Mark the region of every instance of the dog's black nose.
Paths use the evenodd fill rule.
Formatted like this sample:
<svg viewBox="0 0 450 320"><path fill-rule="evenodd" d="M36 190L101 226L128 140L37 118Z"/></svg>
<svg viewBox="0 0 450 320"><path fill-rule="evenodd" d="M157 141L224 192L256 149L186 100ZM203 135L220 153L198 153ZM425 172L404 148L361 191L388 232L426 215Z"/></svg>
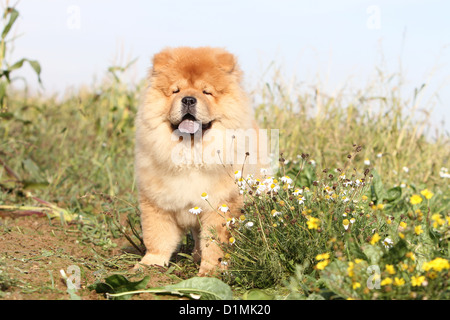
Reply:
<svg viewBox="0 0 450 320"><path fill-rule="evenodd" d="M183 105L189 108L189 107L193 107L197 103L197 99L195 97L189 96L185 96L187 97L183 97L181 101Z"/></svg>

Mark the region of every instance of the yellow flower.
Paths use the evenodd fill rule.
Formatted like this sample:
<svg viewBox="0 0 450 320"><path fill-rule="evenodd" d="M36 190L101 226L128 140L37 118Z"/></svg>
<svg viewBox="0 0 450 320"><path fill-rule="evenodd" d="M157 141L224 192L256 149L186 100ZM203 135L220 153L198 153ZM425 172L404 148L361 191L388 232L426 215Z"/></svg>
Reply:
<svg viewBox="0 0 450 320"><path fill-rule="evenodd" d="M421 286L422 284L425 280L425 276L421 276L415 277L417 276L412 276L411 281L412 286Z"/></svg>
<svg viewBox="0 0 450 320"><path fill-rule="evenodd" d="M423 228L419 225L420 226L417 226L414 228L416 235L419 235L424 232L422 229Z"/></svg>
<svg viewBox="0 0 450 320"><path fill-rule="evenodd" d="M408 258L409 258L413 261L417 260L416 259L416 258L413 252L409 252L404 255Z"/></svg>
<svg viewBox="0 0 450 320"><path fill-rule="evenodd" d="M349 263L348 261L348 265L347 272L350 277L353 277L354 275L353 268L354 270L354 263L350 261Z"/></svg>
<svg viewBox="0 0 450 320"><path fill-rule="evenodd" d="M410 199L410 203L414 205L416 204L420 204L423 200L421 196L416 194L414 194Z"/></svg>
<svg viewBox="0 0 450 320"><path fill-rule="evenodd" d="M399 225L401 226L399 227L406 228L407 226L407 224L406 223L402 221L402 223L401 221Z"/></svg>
<svg viewBox="0 0 450 320"><path fill-rule="evenodd" d="M445 220L443 219L442 218L440 214L436 213L437 214L433 214L431 218L434 222L433 223L433 227L436 228L445 224Z"/></svg>
<svg viewBox="0 0 450 320"><path fill-rule="evenodd" d="M236 243L235 242L235 238L234 237L230 237L229 239L229 243L232 244Z"/></svg>
<svg viewBox="0 0 450 320"><path fill-rule="evenodd" d="M364 195L361 197L362 201L365 201L369 198L365 195Z"/></svg>
<svg viewBox="0 0 450 320"><path fill-rule="evenodd" d="M433 197L434 193L433 193L427 189L423 189L425 190L421 191L421 193L425 198L429 200L430 199Z"/></svg>
<svg viewBox="0 0 450 320"><path fill-rule="evenodd" d="M316 269L321 270L322 270L329 264L330 260L322 260L324 261L320 261L318 264L317 262Z"/></svg>
<svg viewBox="0 0 450 320"><path fill-rule="evenodd" d="M349 226L350 222L348 219L344 219L343 222L344 229L347 230Z"/></svg>
<svg viewBox="0 0 450 320"><path fill-rule="evenodd" d="M385 266L387 272L392 275L396 273L395 270L394 266L392 265L387 264L386 267Z"/></svg>
<svg viewBox="0 0 450 320"><path fill-rule="evenodd" d="M382 286L389 285L393 283L393 280L391 278L387 277L388 278L383 279L380 284Z"/></svg>
<svg viewBox="0 0 450 320"><path fill-rule="evenodd" d="M376 205L378 206L376 208L379 210L383 210L384 208L384 204L380 204L382 203Z"/></svg>
<svg viewBox="0 0 450 320"><path fill-rule="evenodd" d="M317 255L315 259L318 261L323 260L329 259L330 258L330 254L328 253L323 253L318 255Z"/></svg>
<svg viewBox="0 0 450 320"><path fill-rule="evenodd" d="M358 264L364 261L363 259L357 259L359 258L355 259L355 263Z"/></svg>
<svg viewBox="0 0 450 320"><path fill-rule="evenodd" d="M355 290L361 287L361 284L358 282L353 282L352 286L353 290Z"/></svg>
<svg viewBox="0 0 450 320"><path fill-rule="evenodd" d="M395 277L394 281L394 285L397 286L403 286L405 284L405 280L403 278L399 278Z"/></svg>
<svg viewBox="0 0 450 320"><path fill-rule="evenodd" d="M428 271L431 269L432 269L438 272L442 271L444 269L449 269L450 267L449 261L445 259L441 258L438 257L431 261L424 263L422 267L424 271Z"/></svg>
<svg viewBox="0 0 450 320"><path fill-rule="evenodd" d="M371 241L370 239L370 244L373 245L378 242L381 238L378 233L375 233L372 237Z"/></svg>
<svg viewBox="0 0 450 320"><path fill-rule="evenodd" d="M307 222L308 228L311 229L318 229L320 224L320 220L318 218L310 217L308 221Z"/></svg>

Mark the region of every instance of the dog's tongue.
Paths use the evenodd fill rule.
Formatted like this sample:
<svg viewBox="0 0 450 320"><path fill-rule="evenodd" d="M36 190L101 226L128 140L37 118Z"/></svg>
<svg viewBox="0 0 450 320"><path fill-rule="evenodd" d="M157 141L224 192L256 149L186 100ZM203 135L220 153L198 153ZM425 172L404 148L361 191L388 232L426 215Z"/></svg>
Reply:
<svg viewBox="0 0 450 320"><path fill-rule="evenodd" d="M178 129L183 133L187 133L192 134L196 133L199 129L200 128L200 124L197 122L193 120L189 119L185 119L179 124Z"/></svg>

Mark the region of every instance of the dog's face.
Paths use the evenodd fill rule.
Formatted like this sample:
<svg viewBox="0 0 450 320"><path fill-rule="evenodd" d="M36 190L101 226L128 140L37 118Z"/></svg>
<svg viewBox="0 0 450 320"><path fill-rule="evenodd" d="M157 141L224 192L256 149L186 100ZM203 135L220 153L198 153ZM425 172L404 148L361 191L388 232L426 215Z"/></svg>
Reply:
<svg viewBox="0 0 450 320"><path fill-rule="evenodd" d="M162 108L165 110L158 110L166 119L172 131L178 130L182 133L193 134L212 128L220 128L239 127L240 119L246 118L247 110L242 110L243 93L240 86L241 73L237 66L235 56L221 49L211 48L183 48L168 49L156 54L153 59L153 68L150 76L152 88L160 93L165 102Z"/></svg>

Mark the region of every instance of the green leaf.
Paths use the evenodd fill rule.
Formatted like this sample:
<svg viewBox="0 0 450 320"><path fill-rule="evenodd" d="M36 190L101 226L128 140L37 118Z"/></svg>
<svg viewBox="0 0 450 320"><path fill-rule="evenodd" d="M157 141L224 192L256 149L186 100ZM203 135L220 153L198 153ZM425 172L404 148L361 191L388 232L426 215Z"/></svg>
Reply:
<svg viewBox="0 0 450 320"><path fill-rule="evenodd" d="M9 73L14 70L21 68L23 66L24 62L28 62L37 75L39 83L41 83L41 79L40 77L41 71L41 67L38 61L34 60L31 60L24 58L15 63L6 70L3 71L6 78L9 80Z"/></svg>
<svg viewBox="0 0 450 320"><path fill-rule="evenodd" d="M372 195L372 199L376 199L376 204L382 203L386 195L382 181L380 175L375 171L377 170L372 170L373 178L371 187Z"/></svg>
<svg viewBox="0 0 450 320"><path fill-rule="evenodd" d="M242 298L244 300L273 300L274 298L274 296L269 294L263 290L257 289L252 289L246 292L245 292Z"/></svg>
<svg viewBox="0 0 450 320"><path fill-rule="evenodd" d="M200 277L194 277L183 281L177 284L165 286L164 289L168 292L166 293L176 294L184 296L188 296L195 299L199 294L199 299L204 300L232 300L232 291L230 287L226 284L220 280L216 278Z"/></svg>
<svg viewBox="0 0 450 320"><path fill-rule="evenodd" d="M394 187L386 191L386 200L390 202L394 201L401 198L402 194L402 188L399 186L395 187Z"/></svg>
<svg viewBox="0 0 450 320"><path fill-rule="evenodd" d="M2 38L5 39L7 35L10 31L12 27L19 15L19 13L16 9L12 8L7 8L4 15L6 17L9 12L10 17L9 21L5 27L4 28L2 34Z"/></svg>
<svg viewBox="0 0 450 320"><path fill-rule="evenodd" d="M370 264L378 264L380 259L383 255L383 251L382 250L379 246L375 245L366 244L362 246L361 245L362 252L366 255L369 260Z"/></svg>
<svg viewBox="0 0 450 320"><path fill-rule="evenodd" d="M23 169L29 173L33 179L37 180L41 180L41 171L37 164L32 160L28 158L22 161L22 165Z"/></svg>
<svg viewBox="0 0 450 320"><path fill-rule="evenodd" d="M117 299L124 296L129 297L134 294L143 293L170 294L183 296L198 300L232 300L232 290L228 285L216 278L198 277L194 277L175 284L162 287L152 288L143 290L127 291L115 292L107 296ZM108 287L102 286L99 293L104 293L103 291L108 291L105 293L110 293L112 291ZM111 283L110 280L107 284L110 286L116 286L119 284ZM115 282L124 280L122 279L112 279Z"/></svg>
<svg viewBox="0 0 450 320"><path fill-rule="evenodd" d="M90 286L89 287L90 290L94 290L98 293L109 294L116 294L141 290L145 288L150 278L149 276L144 277L142 280L134 282L129 281L128 279L121 275L113 275L105 279L105 283L97 283ZM131 298L132 294L128 294L122 295L112 298L118 300L126 300Z"/></svg>

